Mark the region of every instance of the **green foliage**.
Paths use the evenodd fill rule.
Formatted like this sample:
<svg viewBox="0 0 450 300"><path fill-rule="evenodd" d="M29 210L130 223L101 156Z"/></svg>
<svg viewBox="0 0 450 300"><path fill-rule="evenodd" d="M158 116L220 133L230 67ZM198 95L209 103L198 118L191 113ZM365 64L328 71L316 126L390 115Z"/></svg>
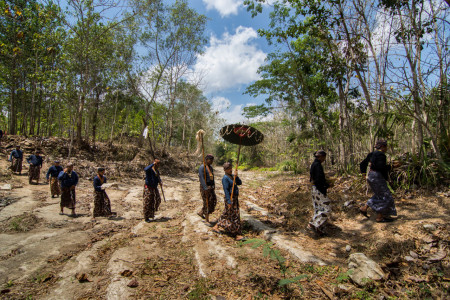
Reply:
<svg viewBox="0 0 450 300"><path fill-rule="evenodd" d="M286 259L283 257L278 249L275 249L273 243L260 239L250 239L241 243L244 245L251 245L251 249L256 249L262 246L263 256L268 257L277 263L281 274L283 277L283 279L279 280L278 284L281 288L291 283L295 283L304 278L308 278L308 275L301 275L290 278L285 278L288 272L288 268L285 263Z"/></svg>
<svg viewBox="0 0 450 300"><path fill-rule="evenodd" d="M187 294L187 298L190 299L194 300L199 299L209 299L208 294L209 291L208 282L206 279L201 279L197 281L193 287L193 289Z"/></svg>

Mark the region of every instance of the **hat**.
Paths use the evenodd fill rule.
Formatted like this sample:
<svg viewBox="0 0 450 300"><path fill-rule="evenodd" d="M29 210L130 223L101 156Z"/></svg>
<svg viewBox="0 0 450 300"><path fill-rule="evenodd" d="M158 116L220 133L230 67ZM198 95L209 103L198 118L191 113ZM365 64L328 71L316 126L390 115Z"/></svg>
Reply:
<svg viewBox="0 0 450 300"><path fill-rule="evenodd" d="M54 163L57 164L55 163L60 163L60 161L59 160L55 160Z"/></svg>

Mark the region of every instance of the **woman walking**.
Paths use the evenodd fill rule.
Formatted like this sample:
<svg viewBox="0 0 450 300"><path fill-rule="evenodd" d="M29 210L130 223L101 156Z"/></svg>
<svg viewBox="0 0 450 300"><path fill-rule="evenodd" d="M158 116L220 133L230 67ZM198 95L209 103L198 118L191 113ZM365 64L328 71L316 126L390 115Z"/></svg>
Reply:
<svg viewBox="0 0 450 300"><path fill-rule="evenodd" d="M107 182L107 178L104 176L105 172L105 168L98 168L97 173L93 180L94 192L95 193L94 198L94 206L93 217L109 217L112 215L111 211L111 207L110 200L104 188L101 186Z"/></svg>
<svg viewBox="0 0 450 300"><path fill-rule="evenodd" d="M323 233L323 228L327 221L331 212L330 201L327 197L327 189L330 188L325 176L322 164L326 159L326 152L323 150L319 150L314 153L315 159L311 166L310 171L310 182L313 184L312 189L312 200L314 211L312 219L309 223L308 227L313 229L317 232L321 234Z"/></svg>
<svg viewBox="0 0 450 300"><path fill-rule="evenodd" d="M234 237L238 242L244 238L241 232L241 226L239 206L238 195L239 197L239 190L238 185L241 185L242 183L241 179L236 175L232 175L232 164L228 162L223 165L225 173L224 177L222 179L222 183L225 195L225 207L224 211L219 219L217 223L212 230L215 232L221 233L222 232L227 233ZM233 191L233 179L235 176L235 185ZM231 196L232 192L234 194Z"/></svg>
<svg viewBox="0 0 450 300"><path fill-rule="evenodd" d="M370 169L367 178L367 180L374 194L367 202L365 205L360 208L360 212L365 216L368 217L367 212L369 206L372 209L376 212L376 222L390 222L395 221L390 216L397 216L394 200L387 184L388 176L388 172L393 168L386 163L387 159L385 153L387 150L387 142L383 140L378 140L375 146L376 150L371 153L369 153L365 160L369 162Z"/></svg>

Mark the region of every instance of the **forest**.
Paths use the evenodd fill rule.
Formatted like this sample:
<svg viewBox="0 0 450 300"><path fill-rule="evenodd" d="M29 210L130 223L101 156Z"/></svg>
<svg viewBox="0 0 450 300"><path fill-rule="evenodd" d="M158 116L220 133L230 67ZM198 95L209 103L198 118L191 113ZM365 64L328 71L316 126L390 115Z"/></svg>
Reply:
<svg viewBox="0 0 450 300"><path fill-rule="evenodd" d="M341 172L353 171L359 162L371 150L376 139L388 139L392 156L412 163L411 171L436 182L435 172L448 172L450 143L449 84L449 4L444 1L425 0L393 1L332 0L272 1L270 6L264 6L264 0L245 0L247 10L256 20L262 12L270 14L270 25L257 31L273 49L259 70L260 79L247 87L245 93L254 97L264 97L265 104L245 107L245 115L249 123L266 134L265 144L243 150L242 167L262 167L300 172L309 166L314 151L321 148L330 153L330 163ZM189 7L188 1L161 1L157 0L103 1L90 0L54 1L2 0L0 26L0 128L12 135L69 137L73 143L122 143L131 139L149 148L152 154L176 150L191 153L195 148L195 132L202 127L210 137L206 141L221 161L236 159L236 147L217 140L217 130L228 121L219 117L215 108L202 91L202 79L207 74L195 74L192 68L208 41L205 30L208 19Z"/></svg>

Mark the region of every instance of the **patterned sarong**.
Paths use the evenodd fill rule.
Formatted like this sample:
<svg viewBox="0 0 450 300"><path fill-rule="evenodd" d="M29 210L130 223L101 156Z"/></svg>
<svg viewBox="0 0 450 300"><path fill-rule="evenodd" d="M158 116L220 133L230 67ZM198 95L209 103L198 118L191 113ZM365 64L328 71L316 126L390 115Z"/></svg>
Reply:
<svg viewBox="0 0 450 300"><path fill-rule="evenodd" d="M57 195L58 197L61 193L60 187L57 177L50 177L50 186L51 196Z"/></svg>
<svg viewBox="0 0 450 300"><path fill-rule="evenodd" d="M111 207L110 200L108 196L105 191L100 191L102 192L96 191L94 190L95 195L94 196L94 207L93 216L96 217L108 217L112 215L111 211Z"/></svg>
<svg viewBox="0 0 450 300"><path fill-rule="evenodd" d="M239 206L239 200L236 194L233 198L233 205L231 206L227 204L225 199L225 208L222 214L217 223L217 225L232 236L241 235L241 226Z"/></svg>
<svg viewBox="0 0 450 300"><path fill-rule="evenodd" d="M385 216L396 216L397 214L395 205L394 200L385 180L381 173L371 170L370 170L368 175L367 180L374 194L368 201L367 205L376 212L381 214Z"/></svg>
<svg viewBox="0 0 450 300"><path fill-rule="evenodd" d="M29 182L31 183L32 180L36 180L39 181L40 173L40 166L37 166L30 164L29 169Z"/></svg>
<svg viewBox="0 0 450 300"><path fill-rule="evenodd" d="M160 195L158 189L154 189L145 185L144 187L143 196L143 211L144 217L145 219L154 218L156 210L157 212L159 207L161 200Z"/></svg>
<svg viewBox="0 0 450 300"><path fill-rule="evenodd" d="M217 202L217 198L215 193L215 189L213 189L203 190L202 186L200 184L200 191L202 198L203 201L202 214L205 215L208 213L211 214L215 211L215 209ZM207 206L208 203L208 208Z"/></svg>
<svg viewBox="0 0 450 300"><path fill-rule="evenodd" d="M314 212L312 219L310 223L315 229L321 231L322 227L327 221L331 212L330 201L324 194L322 194L313 184L312 189L312 200Z"/></svg>
<svg viewBox="0 0 450 300"><path fill-rule="evenodd" d="M22 170L22 159L18 159L13 157L11 164L11 165L10 169L14 172L20 173Z"/></svg>
<svg viewBox="0 0 450 300"><path fill-rule="evenodd" d="M61 190L62 190L60 206L63 207L65 207L71 209L75 209L76 201L76 196L75 189L71 190L70 187L62 187Z"/></svg>

